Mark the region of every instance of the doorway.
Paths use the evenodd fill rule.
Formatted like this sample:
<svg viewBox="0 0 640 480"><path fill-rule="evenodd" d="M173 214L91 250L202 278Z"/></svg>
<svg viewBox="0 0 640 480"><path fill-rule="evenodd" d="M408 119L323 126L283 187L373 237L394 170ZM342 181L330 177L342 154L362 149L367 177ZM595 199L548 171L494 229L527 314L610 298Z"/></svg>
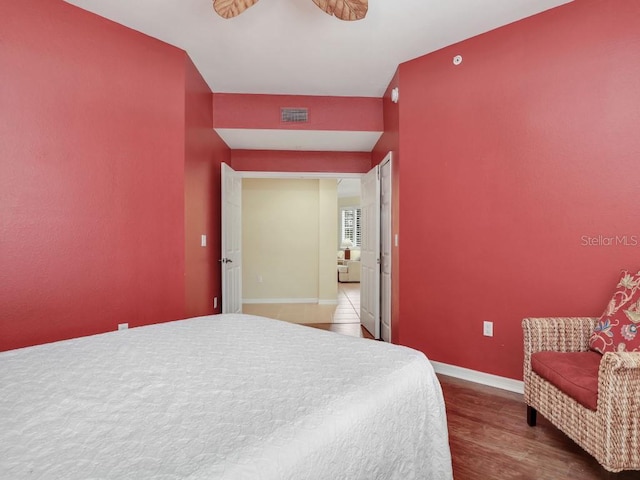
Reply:
<svg viewBox="0 0 640 480"><path fill-rule="evenodd" d="M361 289L368 292L368 306L366 312L372 322L368 328L375 337L387 341L391 340L390 302L391 298L391 271L390 254L385 257L382 251L382 242L388 237L387 245L389 253L391 246L391 232L390 177L391 153L389 153L383 162L367 174L315 173L293 172L232 172L233 177L248 178L277 178L281 179L292 178L300 179L305 178L312 179L325 178L358 178L375 177L377 181L377 202L368 216L370 222L375 221L377 225L371 232L376 232L375 237L365 234L370 237L368 259L366 264L372 273L366 279L362 278ZM233 288L224 287L228 284L226 276L225 264L223 259L223 277L222 308L224 313L229 312L224 305L237 305L242 303L242 287L235 282L231 284ZM224 230L230 227L228 223L223 223L222 242L222 259L229 258L225 239L241 237L242 229L241 222L234 222L233 228L240 230L234 234ZM385 170L389 179L388 184L384 184L384 199L380 185L380 181L385 179ZM234 251L237 265L241 265L241 251ZM223 183L223 195L222 204L224 210L226 203ZM380 329L382 315L386 326ZM380 210L383 206L388 209L387 214ZM230 294L238 298L229 298Z"/></svg>

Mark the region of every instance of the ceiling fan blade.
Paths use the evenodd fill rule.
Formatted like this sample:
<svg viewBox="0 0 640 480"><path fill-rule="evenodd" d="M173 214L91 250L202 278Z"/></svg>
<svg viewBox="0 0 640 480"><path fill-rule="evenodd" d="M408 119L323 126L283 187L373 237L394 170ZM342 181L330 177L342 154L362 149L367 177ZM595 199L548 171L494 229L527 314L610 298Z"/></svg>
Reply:
<svg viewBox="0 0 640 480"><path fill-rule="evenodd" d="M366 16L368 8L368 0L313 0L314 3L322 10L330 15L334 15L341 20L352 21L363 19Z"/></svg>
<svg viewBox="0 0 640 480"><path fill-rule="evenodd" d="M226 19L232 18L240 14L247 9L252 6L260 0L213 0L213 7L217 14Z"/></svg>

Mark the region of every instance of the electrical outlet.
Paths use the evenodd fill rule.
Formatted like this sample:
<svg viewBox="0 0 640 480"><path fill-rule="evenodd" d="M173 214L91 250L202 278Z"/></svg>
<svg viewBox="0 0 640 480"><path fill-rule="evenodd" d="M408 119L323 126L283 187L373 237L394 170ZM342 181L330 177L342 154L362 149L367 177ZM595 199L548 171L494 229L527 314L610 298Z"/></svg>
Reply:
<svg viewBox="0 0 640 480"><path fill-rule="evenodd" d="M493 335L493 322L489 321L484 321L483 324L483 335L485 336L492 337Z"/></svg>
<svg viewBox="0 0 640 480"><path fill-rule="evenodd" d="M263 283L263 279L262 275L258 275L260 276L257 276L257 282L259 283Z"/></svg>
<svg viewBox="0 0 640 480"><path fill-rule="evenodd" d="M128 329L128 323L120 323L122 324L118 324L118 330L124 330Z"/></svg>
<svg viewBox="0 0 640 480"><path fill-rule="evenodd" d="M218 299L217 297L214 297L213 302L213 306L214 310L217 309Z"/></svg>

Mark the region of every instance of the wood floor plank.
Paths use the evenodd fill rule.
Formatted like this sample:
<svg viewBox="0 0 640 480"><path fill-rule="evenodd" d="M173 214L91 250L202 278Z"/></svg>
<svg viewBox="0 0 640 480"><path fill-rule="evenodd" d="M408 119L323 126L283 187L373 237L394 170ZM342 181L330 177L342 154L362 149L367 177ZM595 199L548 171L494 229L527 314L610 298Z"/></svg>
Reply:
<svg viewBox="0 0 640 480"><path fill-rule="evenodd" d="M529 427L526 422L526 408L521 395L445 376L439 375L444 395L449 427L449 436L455 480L475 480L479 479L502 480L596 480L605 479L628 480L640 480L640 471L626 472L610 475L588 454L540 415L537 427Z"/></svg>

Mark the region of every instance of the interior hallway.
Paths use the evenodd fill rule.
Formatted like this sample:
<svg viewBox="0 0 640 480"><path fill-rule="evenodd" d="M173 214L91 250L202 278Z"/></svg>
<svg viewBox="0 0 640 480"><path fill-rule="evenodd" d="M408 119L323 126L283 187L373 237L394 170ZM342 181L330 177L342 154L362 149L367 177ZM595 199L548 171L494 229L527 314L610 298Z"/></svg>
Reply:
<svg viewBox="0 0 640 480"><path fill-rule="evenodd" d="M275 304L271 303L255 304L243 304L243 313L257 315L332 331L353 336L368 338L373 338L360 324L360 283L338 283L338 305L323 305L307 303L302 304L295 303Z"/></svg>

